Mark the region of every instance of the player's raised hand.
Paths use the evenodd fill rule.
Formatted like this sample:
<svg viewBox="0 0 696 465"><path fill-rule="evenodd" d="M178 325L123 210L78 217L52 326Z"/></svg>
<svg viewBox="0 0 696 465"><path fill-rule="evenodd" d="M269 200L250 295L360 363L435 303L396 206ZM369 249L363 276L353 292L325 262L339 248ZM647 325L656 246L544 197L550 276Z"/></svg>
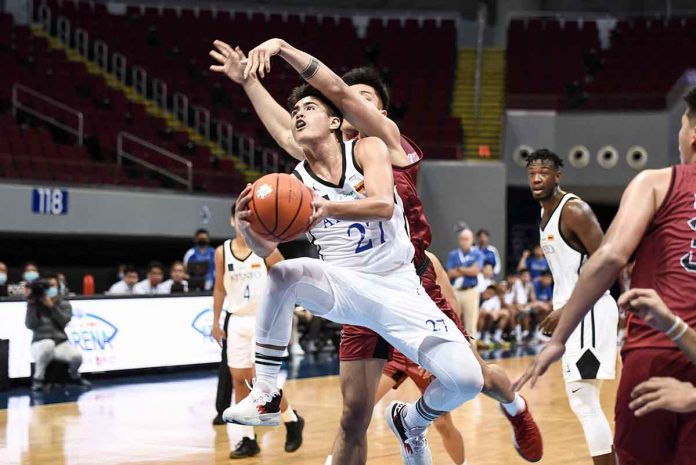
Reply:
<svg viewBox="0 0 696 465"><path fill-rule="evenodd" d="M247 58L239 47L234 48L228 44L218 39L213 42L215 49L210 51L209 55L219 63L219 65L211 65L210 70L215 72L224 74L236 83L241 84L246 80L243 75L244 67L241 63Z"/></svg>
<svg viewBox="0 0 696 465"><path fill-rule="evenodd" d="M635 387L631 393L632 400L629 405L629 409L634 410L634 415L638 417L659 409L680 413L684 413L696 410L696 389L691 383L679 381L673 378L661 377L653 377Z"/></svg>
<svg viewBox="0 0 696 465"><path fill-rule="evenodd" d="M555 341L552 339L540 352L521 377L514 383L512 387L514 391L519 391L530 380L530 387L534 389L538 377L542 376L552 364L560 359L565 351L565 345Z"/></svg>
<svg viewBox="0 0 696 465"><path fill-rule="evenodd" d="M637 315L650 326L658 331L665 333L671 328L675 321L675 317L654 289L630 289L619 297L618 304L621 309L626 312L631 312Z"/></svg>
<svg viewBox="0 0 696 465"><path fill-rule="evenodd" d="M261 44L250 51L247 60L242 62L245 66L243 74L244 79L247 79L250 75L256 77L257 71L262 79L267 74L271 69L270 61L271 57L279 53L284 42L282 39L276 39L271 39Z"/></svg>
<svg viewBox="0 0 696 465"><path fill-rule="evenodd" d="M248 183L243 191L239 195L236 201L235 212L235 217L238 227L243 231L249 229L250 224L249 221L251 214L249 207L249 203L252 198L252 184Z"/></svg>

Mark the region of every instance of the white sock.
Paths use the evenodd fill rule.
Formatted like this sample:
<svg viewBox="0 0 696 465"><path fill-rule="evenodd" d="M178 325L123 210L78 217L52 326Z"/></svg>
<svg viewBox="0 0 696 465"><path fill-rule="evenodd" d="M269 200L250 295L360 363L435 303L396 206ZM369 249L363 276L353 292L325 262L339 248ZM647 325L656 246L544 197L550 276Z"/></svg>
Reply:
<svg viewBox="0 0 696 465"><path fill-rule="evenodd" d="M288 407L285 411L281 412L281 420L285 423L295 422L299 421L295 413L290 405L288 403Z"/></svg>
<svg viewBox="0 0 696 465"><path fill-rule="evenodd" d="M273 390L277 388L277 380L280 370L284 353L284 349L278 350L257 346L255 355L256 361L255 365L256 371L256 384L260 384L259 388L263 389L262 385L265 384Z"/></svg>
<svg viewBox="0 0 696 465"><path fill-rule="evenodd" d="M526 404L523 398L518 394L520 393L515 393L515 398L509 403L501 403L502 406L509 415L514 416L522 412L526 409Z"/></svg>
<svg viewBox="0 0 696 465"><path fill-rule="evenodd" d="M327 457L324 465L332 465L332 455L328 455Z"/></svg>
<svg viewBox="0 0 696 465"><path fill-rule="evenodd" d="M406 407L406 413L402 416L405 426L410 429L413 428L420 428L427 427L431 424L434 419L429 416L426 418L417 407L417 403L413 403ZM419 402L423 399L421 398Z"/></svg>
<svg viewBox="0 0 696 465"><path fill-rule="evenodd" d="M246 437L252 439L256 438L255 437L254 428L253 426L240 425L236 425L241 434L242 437Z"/></svg>
<svg viewBox="0 0 696 465"><path fill-rule="evenodd" d="M496 329L494 336L494 339L499 340L502 336L502 329L498 328L500 329Z"/></svg>

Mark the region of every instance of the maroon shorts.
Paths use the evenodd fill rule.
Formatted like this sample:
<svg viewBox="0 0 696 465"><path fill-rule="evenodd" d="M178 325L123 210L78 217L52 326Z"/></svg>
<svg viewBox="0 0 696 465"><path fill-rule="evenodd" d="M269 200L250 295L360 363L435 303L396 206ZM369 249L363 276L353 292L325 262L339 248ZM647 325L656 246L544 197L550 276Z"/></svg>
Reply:
<svg viewBox="0 0 696 465"><path fill-rule="evenodd" d="M623 367L618 390L615 411L615 447L621 465L650 465L659 464L696 465L696 413L681 414L660 410L652 412L642 417L635 417L628 405L631 400L631 392L635 386L652 377L671 377L696 384L696 367L680 350L650 349L634 349L622 353Z"/></svg>
<svg viewBox="0 0 696 465"><path fill-rule="evenodd" d="M424 378L418 372L420 367L402 354L395 349L392 358L384 367L383 374L394 380L396 384L392 387L397 390L407 378L411 378L422 393L432 381L432 377Z"/></svg>

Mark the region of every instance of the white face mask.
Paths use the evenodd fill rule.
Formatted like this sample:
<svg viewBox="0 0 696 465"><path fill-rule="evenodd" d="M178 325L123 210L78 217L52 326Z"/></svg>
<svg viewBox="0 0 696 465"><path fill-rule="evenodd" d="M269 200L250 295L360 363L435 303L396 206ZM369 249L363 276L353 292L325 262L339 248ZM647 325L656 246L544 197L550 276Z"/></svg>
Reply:
<svg viewBox="0 0 696 465"><path fill-rule="evenodd" d="M0 285L2 285L6 284L7 280L7 274L5 273L0 273Z"/></svg>

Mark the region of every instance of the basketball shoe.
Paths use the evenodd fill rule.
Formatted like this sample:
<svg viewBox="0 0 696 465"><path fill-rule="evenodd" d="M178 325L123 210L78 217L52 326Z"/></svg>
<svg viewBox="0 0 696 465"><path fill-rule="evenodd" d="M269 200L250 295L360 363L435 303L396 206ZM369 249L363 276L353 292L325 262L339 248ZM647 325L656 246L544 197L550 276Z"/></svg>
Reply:
<svg viewBox="0 0 696 465"><path fill-rule="evenodd" d="M254 384L249 395L236 404L226 409L223 413L223 418L226 422L230 423L253 426L278 426L280 423L280 403L282 395L282 390L275 390L267 386L265 390L260 389L260 382Z"/></svg>
<svg viewBox="0 0 696 465"><path fill-rule="evenodd" d="M513 445L515 449L522 458L529 462L538 462L543 457L543 440L539 429L529 410L529 405L525 398L525 409L514 416L511 415L500 405L501 410L513 427Z"/></svg>
<svg viewBox="0 0 696 465"><path fill-rule="evenodd" d="M385 413L387 423L399 442L402 458L405 465L432 465L432 459L431 452L426 437L427 428L407 428L404 422L404 416L408 405L402 402L396 401L392 401L388 406Z"/></svg>

